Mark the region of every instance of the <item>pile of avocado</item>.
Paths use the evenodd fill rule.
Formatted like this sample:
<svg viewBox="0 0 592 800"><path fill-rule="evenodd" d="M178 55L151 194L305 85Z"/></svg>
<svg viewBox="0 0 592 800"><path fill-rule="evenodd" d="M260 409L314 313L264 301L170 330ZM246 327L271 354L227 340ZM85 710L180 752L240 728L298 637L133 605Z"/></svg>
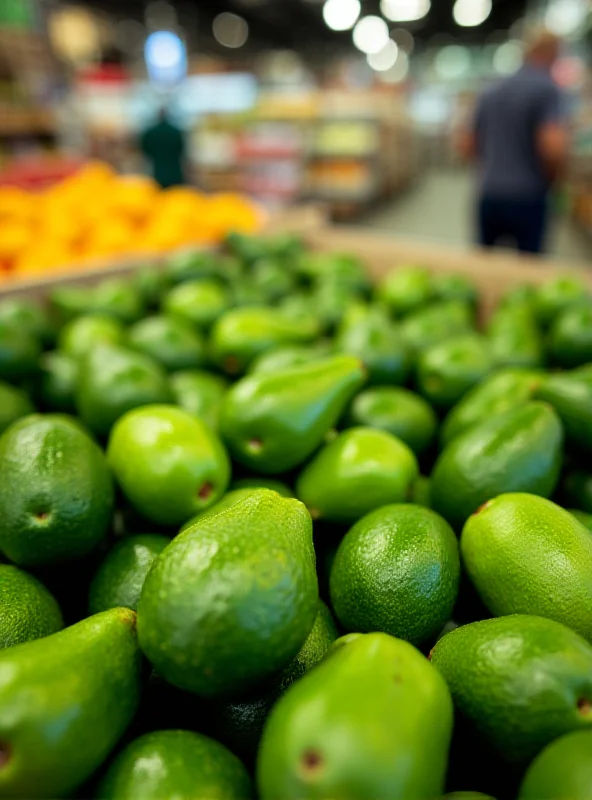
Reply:
<svg viewBox="0 0 592 800"><path fill-rule="evenodd" d="M265 239L231 235L220 252L189 252L94 286L56 285L42 304L11 296L0 305L0 797L172 800L410 800L445 797L591 800L592 787L592 296L584 282L569 274L508 291L484 326L480 324L478 291L467 278L400 266L373 285L362 262L352 255L309 252L293 235Z"/></svg>

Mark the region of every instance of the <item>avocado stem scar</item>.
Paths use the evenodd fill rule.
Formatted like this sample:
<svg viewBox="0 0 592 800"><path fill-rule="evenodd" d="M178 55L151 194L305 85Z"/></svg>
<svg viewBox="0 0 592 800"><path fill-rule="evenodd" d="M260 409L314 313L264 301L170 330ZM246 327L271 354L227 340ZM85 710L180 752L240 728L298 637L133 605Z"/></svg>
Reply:
<svg viewBox="0 0 592 800"><path fill-rule="evenodd" d="M211 483L207 482L200 487L198 492L198 496L203 500L207 500L211 495L213 491L213 487Z"/></svg>
<svg viewBox="0 0 592 800"><path fill-rule="evenodd" d="M318 774L323 768L324 764L322 756L317 750L312 749L308 749L301 755L301 766L304 774L309 777Z"/></svg>
<svg viewBox="0 0 592 800"><path fill-rule="evenodd" d="M579 713L583 716L589 716L592 711L592 702L586 698L580 698L577 703Z"/></svg>
<svg viewBox="0 0 592 800"><path fill-rule="evenodd" d="M260 453L263 447L263 443L261 439L255 438L248 441L248 448L250 452L256 454Z"/></svg>

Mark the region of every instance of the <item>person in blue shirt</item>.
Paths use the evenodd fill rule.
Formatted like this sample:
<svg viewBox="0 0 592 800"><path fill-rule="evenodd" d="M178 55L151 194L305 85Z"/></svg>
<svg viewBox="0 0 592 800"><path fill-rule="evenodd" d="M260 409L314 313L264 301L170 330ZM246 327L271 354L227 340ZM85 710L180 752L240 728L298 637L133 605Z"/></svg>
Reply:
<svg viewBox="0 0 592 800"><path fill-rule="evenodd" d="M527 42L524 65L519 71L488 89L479 99L472 126L465 134L461 143L465 157L476 159L479 171L478 227L480 244L488 248L511 239L521 253L539 253L543 251L547 229L549 192L565 170L568 152L568 131L564 96L552 78L551 71L560 53L561 41L549 32L543 31L536 34Z"/></svg>

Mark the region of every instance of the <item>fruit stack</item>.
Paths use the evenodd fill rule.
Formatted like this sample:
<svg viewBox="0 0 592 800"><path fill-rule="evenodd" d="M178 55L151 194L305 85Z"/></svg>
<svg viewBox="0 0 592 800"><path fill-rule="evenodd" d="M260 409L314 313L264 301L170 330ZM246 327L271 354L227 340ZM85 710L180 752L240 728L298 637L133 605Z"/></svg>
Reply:
<svg viewBox="0 0 592 800"><path fill-rule="evenodd" d="M0 302L0 797L83 797L168 800L383 800L448 797L590 798L592 794L592 301L586 286L568 275L508 293L483 329L477 325L479 296L465 277L432 275L419 268L398 268L373 287L360 260L346 254L314 254L289 235L269 240L231 235L220 253L177 254L165 267L88 287L56 287L44 307L16 298Z"/></svg>

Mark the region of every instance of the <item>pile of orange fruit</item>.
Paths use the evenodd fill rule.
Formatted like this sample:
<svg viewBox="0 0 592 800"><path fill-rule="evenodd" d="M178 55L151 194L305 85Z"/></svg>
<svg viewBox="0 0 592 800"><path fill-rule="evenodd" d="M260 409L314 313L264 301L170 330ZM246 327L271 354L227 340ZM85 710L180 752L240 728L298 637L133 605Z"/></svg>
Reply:
<svg viewBox="0 0 592 800"><path fill-rule="evenodd" d="M121 176L104 163L90 162L69 178L42 192L29 192L13 187L0 187L0 276L20 278L60 271L69 266L94 266L138 255L154 256L190 245L211 245L220 242L228 232L255 233L263 222L261 210L246 197L233 193L204 194L191 187L175 187L163 191L151 178L143 176Z"/></svg>

